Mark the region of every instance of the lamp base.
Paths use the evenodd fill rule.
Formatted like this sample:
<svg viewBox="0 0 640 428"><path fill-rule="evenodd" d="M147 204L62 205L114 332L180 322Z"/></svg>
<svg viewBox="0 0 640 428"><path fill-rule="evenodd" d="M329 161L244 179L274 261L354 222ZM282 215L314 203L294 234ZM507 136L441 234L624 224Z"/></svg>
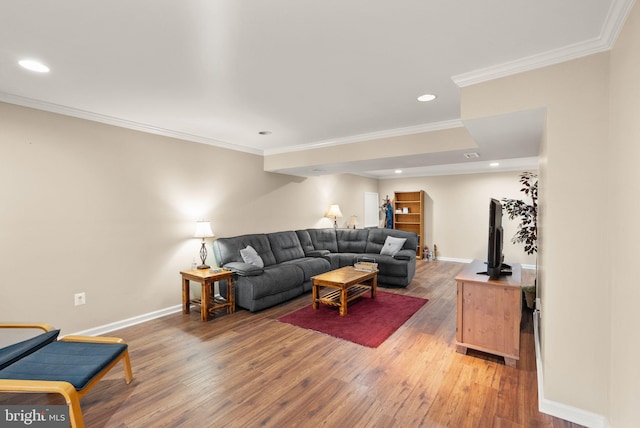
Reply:
<svg viewBox="0 0 640 428"><path fill-rule="evenodd" d="M198 266L197 265L197 269L209 269L210 267L209 265L203 264Z"/></svg>

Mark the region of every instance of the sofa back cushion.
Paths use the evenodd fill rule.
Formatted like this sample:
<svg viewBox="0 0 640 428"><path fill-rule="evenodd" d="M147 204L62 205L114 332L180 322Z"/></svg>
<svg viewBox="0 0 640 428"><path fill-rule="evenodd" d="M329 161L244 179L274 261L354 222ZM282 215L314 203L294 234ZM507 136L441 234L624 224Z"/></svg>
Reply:
<svg viewBox="0 0 640 428"><path fill-rule="evenodd" d="M54 341L57 339L60 330L51 330L53 331L46 332L25 340L5 347L0 349L0 370L8 366Z"/></svg>
<svg viewBox="0 0 640 428"><path fill-rule="evenodd" d="M308 230L296 230L295 232L298 237L299 240L302 248L305 254L315 250L313 243L309 234Z"/></svg>
<svg viewBox="0 0 640 428"><path fill-rule="evenodd" d="M368 233L368 229L337 229L336 233L338 252L345 253L364 253L366 248Z"/></svg>
<svg viewBox="0 0 640 428"><path fill-rule="evenodd" d="M235 237L225 238L218 238L213 245L215 258L219 266L223 266L228 263L235 262L244 262L239 250L250 246L254 248L266 267L276 263L275 257L271 249L269 240L265 234L249 234Z"/></svg>
<svg viewBox="0 0 640 428"><path fill-rule="evenodd" d="M369 234L367 240L366 253L375 254L379 254L383 247L387 236L391 236L399 238L407 238L402 248L403 249L408 249L416 251L418 241L418 237L416 233L392 229L385 229L379 228L377 229L369 229Z"/></svg>
<svg viewBox="0 0 640 428"><path fill-rule="evenodd" d="M307 229L315 250L327 250L334 253L338 252L338 249L336 235L336 230L332 228L327 228L323 229Z"/></svg>
<svg viewBox="0 0 640 428"><path fill-rule="evenodd" d="M296 259L304 258L305 255L297 234L293 231L286 231L282 232L276 232L267 234L276 262L280 263Z"/></svg>

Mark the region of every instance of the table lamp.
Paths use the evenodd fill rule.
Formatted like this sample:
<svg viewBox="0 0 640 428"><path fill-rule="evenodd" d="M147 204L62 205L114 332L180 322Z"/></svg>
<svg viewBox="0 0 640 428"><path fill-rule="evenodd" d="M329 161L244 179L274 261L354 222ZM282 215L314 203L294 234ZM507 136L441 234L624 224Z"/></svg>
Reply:
<svg viewBox="0 0 640 428"><path fill-rule="evenodd" d="M207 256L207 252L205 244L205 238L210 238L215 236L211 228L209 221L198 221L196 224L196 230L194 236L196 238L202 238L202 243L200 251L200 256L202 264L199 266L197 266L197 269L207 269L211 266L204 264Z"/></svg>
<svg viewBox="0 0 640 428"><path fill-rule="evenodd" d="M337 221L338 216L339 218L343 217L343 216L340 209L338 204L335 204L331 205L328 212L326 216L334 219L334 228L338 228Z"/></svg>

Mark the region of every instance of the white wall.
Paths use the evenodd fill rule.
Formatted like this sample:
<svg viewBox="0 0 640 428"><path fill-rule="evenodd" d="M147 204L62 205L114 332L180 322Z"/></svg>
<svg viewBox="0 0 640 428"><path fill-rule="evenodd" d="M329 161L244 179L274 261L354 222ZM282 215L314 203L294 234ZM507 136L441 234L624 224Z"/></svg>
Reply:
<svg viewBox="0 0 640 428"><path fill-rule="evenodd" d="M426 245L433 250L433 243L437 245L439 257L458 259L486 259L487 253L489 214L489 200L507 198L523 199L531 203L520 190L519 176L520 172L490 172L483 174L469 174L446 176L399 178L380 180L379 189L381 195L388 195L392 198L395 191L425 190L430 207L426 209L425 229ZM514 244L510 241L517 229L518 222L509 220L505 213L503 217L505 262L535 265L536 255L526 255L523 244Z"/></svg>
<svg viewBox="0 0 640 428"><path fill-rule="evenodd" d="M333 223L323 216L331 202L339 203L345 216L353 214L363 217L364 191L377 191L377 180L350 175L337 175L307 179L263 172L263 157L144 133L7 104L0 103L0 261L0 312L4 320L18 322L43 321L60 328L67 334L178 305L181 301L179 271L189 267L199 251L199 241L192 238L197 219L210 220L216 236L329 226ZM86 291L86 305L74 307L73 294Z"/></svg>

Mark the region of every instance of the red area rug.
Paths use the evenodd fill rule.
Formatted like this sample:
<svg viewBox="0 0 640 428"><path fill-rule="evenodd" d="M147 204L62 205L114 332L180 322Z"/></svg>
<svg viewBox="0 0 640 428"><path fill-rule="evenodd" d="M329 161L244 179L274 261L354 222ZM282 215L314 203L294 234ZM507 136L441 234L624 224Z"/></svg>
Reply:
<svg viewBox="0 0 640 428"><path fill-rule="evenodd" d="M388 338L429 300L426 299L386 292L378 291L375 299L371 299L369 292L349 303L346 317L340 317L338 308L323 304L316 310L310 305L278 318L278 321L323 333L368 347L376 348Z"/></svg>

